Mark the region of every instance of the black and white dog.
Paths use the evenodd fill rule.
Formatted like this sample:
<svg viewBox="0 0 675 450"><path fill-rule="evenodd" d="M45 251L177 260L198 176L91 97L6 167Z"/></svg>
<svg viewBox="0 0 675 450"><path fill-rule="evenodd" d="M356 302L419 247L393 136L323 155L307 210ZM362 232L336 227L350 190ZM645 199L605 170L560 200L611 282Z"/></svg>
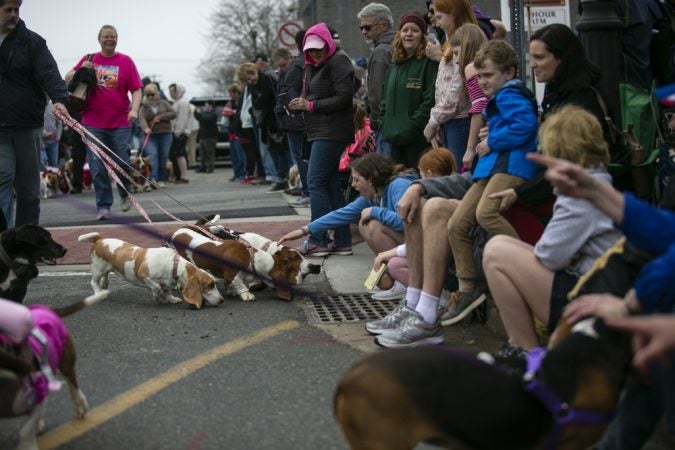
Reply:
<svg viewBox="0 0 675 450"><path fill-rule="evenodd" d="M45 229L36 225L23 225L18 227L7 230L0 233L0 297L22 303L26 294L28 283L39 275L37 263L55 264L55 259L65 256L67 250L52 239L51 234Z"/></svg>

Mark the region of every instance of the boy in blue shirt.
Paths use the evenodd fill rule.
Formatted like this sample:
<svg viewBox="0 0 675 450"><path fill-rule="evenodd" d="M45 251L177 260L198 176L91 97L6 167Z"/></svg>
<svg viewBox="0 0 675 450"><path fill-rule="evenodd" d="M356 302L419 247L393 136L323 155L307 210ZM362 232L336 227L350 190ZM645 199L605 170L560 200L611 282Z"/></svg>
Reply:
<svg viewBox="0 0 675 450"><path fill-rule="evenodd" d="M516 79L517 56L514 50L503 41L490 41L477 53L474 64L478 74L480 87L490 99L483 115L488 125L489 135L477 145L476 152L479 158L473 174L474 184L463 198L460 206L449 222L449 238L456 266L456 271L459 282L459 296L454 305L442 319L444 325L452 324L461 320L472 310L485 301L486 295L477 284L473 245L470 232L474 226L479 225L491 236L502 234L519 239L518 235L511 224L500 215L500 198L490 199L490 194L513 188L531 179L535 175L536 166L525 157L527 153L536 151L538 123L536 99L521 80Z"/></svg>

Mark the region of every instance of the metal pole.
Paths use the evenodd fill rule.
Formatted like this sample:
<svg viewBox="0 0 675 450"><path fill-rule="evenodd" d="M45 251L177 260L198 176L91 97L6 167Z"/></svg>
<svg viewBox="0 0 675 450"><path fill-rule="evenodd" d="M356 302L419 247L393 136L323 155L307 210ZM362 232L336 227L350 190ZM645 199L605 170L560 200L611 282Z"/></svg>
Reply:
<svg viewBox="0 0 675 450"><path fill-rule="evenodd" d="M589 59L599 67L602 74L601 87L605 94L608 106L614 113L614 117L619 118L620 107L619 102L619 84L622 78L621 51L622 53L621 32L625 22L616 14L616 0L581 0L582 8L582 15L577 23L576 28L579 33L581 42Z"/></svg>
<svg viewBox="0 0 675 450"><path fill-rule="evenodd" d="M519 59L518 76L521 80L526 80L526 63L524 39L524 28L523 5L523 0L512 0L510 9L511 21L511 29L512 45Z"/></svg>

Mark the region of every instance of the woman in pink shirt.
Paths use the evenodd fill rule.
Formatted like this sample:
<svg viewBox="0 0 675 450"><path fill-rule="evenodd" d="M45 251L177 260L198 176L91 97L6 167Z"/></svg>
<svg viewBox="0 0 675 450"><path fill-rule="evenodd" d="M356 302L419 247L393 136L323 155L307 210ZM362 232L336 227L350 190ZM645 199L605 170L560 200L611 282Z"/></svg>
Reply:
<svg viewBox="0 0 675 450"><path fill-rule="evenodd" d="M80 67L91 67L96 71L97 87L88 96L87 105L82 114L82 124L112 151L111 159L126 171L129 171L128 162L130 158L131 125L137 119L143 85L138 70L130 57L116 51L118 37L116 29L110 25L105 25L99 30L98 41L102 50L92 55L85 55L65 77L68 81ZM88 148L88 157L96 196L97 220L108 219L113 201L111 182L104 162ZM127 198L128 192L119 185L118 190L121 200L121 211L128 211L131 206ZM129 189L130 182L120 174L125 189ZM131 101L128 99L131 92Z"/></svg>

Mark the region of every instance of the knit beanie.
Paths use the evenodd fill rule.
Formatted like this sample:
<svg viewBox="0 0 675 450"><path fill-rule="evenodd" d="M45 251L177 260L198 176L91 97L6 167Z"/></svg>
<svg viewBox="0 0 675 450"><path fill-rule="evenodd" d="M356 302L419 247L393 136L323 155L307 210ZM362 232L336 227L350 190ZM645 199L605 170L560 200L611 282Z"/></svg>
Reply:
<svg viewBox="0 0 675 450"><path fill-rule="evenodd" d="M424 35L427 29L427 25L425 17L421 14L417 12L410 12L404 14L400 17L400 21L399 30L407 23L411 22L417 25L421 30Z"/></svg>

